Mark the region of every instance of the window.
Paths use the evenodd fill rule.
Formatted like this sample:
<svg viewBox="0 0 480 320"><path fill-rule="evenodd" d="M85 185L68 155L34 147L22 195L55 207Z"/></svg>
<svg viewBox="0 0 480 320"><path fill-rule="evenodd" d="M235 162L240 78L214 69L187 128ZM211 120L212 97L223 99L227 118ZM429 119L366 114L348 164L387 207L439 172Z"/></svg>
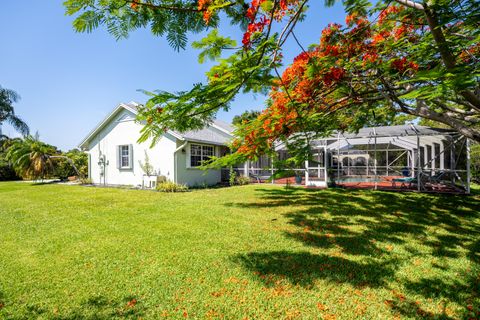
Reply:
<svg viewBox="0 0 480 320"><path fill-rule="evenodd" d="M118 168L121 169L131 169L132 167L132 146L130 145L122 145L118 146Z"/></svg>
<svg viewBox="0 0 480 320"><path fill-rule="evenodd" d="M209 159L213 156L214 156L214 146L191 144L190 147L190 167L197 167L201 165L203 161L205 161Z"/></svg>

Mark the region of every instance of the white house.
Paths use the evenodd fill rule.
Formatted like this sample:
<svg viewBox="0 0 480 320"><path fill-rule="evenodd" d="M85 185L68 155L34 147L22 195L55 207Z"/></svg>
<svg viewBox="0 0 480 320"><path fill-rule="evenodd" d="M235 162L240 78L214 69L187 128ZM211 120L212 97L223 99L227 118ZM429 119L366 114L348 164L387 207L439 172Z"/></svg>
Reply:
<svg viewBox="0 0 480 320"><path fill-rule="evenodd" d="M80 144L79 148L87 152L89 156L89 178L96 184L137 186L145 184L152 187L157 178L147 178L139 162L145 163L145 154L146 152L157 176L164 176L171 181L191 186L200 185L213 185L221 182L221 170L215 170L203 171L198 168L202 161L213 155L219 156L227 150L226 145L232 137L232 127L228 124L217 120L202 130L181 133L169 130L165 133L154 147L150 148L151 141L137 143L143 125L135 121L139 105L134 102L119 104L100 124L96 126Z"/></svg>

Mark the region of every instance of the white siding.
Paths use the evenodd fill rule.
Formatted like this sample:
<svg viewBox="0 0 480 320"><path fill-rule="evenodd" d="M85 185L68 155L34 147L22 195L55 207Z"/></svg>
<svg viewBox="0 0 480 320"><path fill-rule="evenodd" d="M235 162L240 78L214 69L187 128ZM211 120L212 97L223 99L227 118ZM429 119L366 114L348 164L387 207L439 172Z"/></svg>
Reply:
<svg viewBox="0 0 480 320"><path fill-rule="evenodd" d="M140 144L137 141L140 135L141 125L131 120L119 120L127 118L135 118L135 115L129 111L122 109L90 142L87 150L91 157L90 176L93 182L97 184L103 184L104 180L101 174L101 167L98 165L100 153L105 155L108 162L105 171L105 183L112 185L141 185L144 173L140 166L139 161L145 162L145 151L147 151L151 163L156 171L165 176L170 180L174 180L174 160L173 156L176 145L176 139L168 134L161 138L159 142L151 149L150 146L150 141ZM118 145L129 145L130 143L133 147L132 168L122 170L117 167Z"/></svg>
<svg viewBox="0 0 480 320"><path fill-rule="evenodd" d="M177 152L176 162L177 176L177 182L191 186L215 185L221 181L221 170L212 170L204 171L197 168L189 168L190 154L190 143L187 143L184 148L185 152L181 151ZM215 148L215 154L218 155L219 149L218 145ZM177 146L181 146L184 142L179 141Z"/></svg>

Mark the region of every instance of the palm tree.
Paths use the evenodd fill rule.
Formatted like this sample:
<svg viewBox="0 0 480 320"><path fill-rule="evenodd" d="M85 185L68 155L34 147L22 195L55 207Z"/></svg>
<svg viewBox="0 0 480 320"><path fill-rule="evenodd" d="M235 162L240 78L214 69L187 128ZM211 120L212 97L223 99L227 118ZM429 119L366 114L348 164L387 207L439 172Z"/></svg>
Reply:
<svg viewBox="0 0 480 320"><path fill-rule="evenodd" d="M21 98L15 91L8 89L0 87L0 127L3 122L8 123L16 130L24 136L29 134L29 128L27 124L20 118L14 113L13 103L17 102ZM0 129L0 136L2 135Z"/></svg>
<svg viewBox="0 0 480 320"><path fill-rule="evenodd" d="M6 158L11 162L17 173L26 178L33 179L44 178L53 172L54 164L53 158L58 152L55 147L42 142L38 138L38 134L34 137L29 135L22 140L15 140L9 148L8 147Z"/></svg>

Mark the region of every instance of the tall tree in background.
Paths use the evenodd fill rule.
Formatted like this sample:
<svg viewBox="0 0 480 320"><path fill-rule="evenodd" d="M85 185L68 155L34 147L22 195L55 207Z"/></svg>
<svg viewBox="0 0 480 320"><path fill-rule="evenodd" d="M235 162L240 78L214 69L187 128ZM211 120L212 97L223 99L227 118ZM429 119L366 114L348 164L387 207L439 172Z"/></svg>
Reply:
<svg viewBox="0 0 480 320"><path fill-rule="evenodd" d="M322 32L320 43L307 50L299 43L295 33L295 27L307 13L308 0L199 0L195 2L178 0L69 0L65 2L68 14L78 14L73 26L79 31L90 31L103 24L117 37L125 36L133 29L149 26L155 35L165 35L175 49L184 48L187 42L186 33L213 29L207 36L192 45L201 50L199 60L212 59L218 63L207 73L207 82L195 85L191 90L172 93L161 91L150 93L151 97L139 117L147 122L141 139L158 138L168 127L182 131L200 127L212 120L219 110L228 110L230 103L239 92L270 92L270 100L265 111L253 123L238 130L239 138L234 146L241 155L251 158L270 149L273 142L304 134L303 146L316 135L324 135L335 129L354 130L372 122L372 118L379 114L392 117L399 113L433 120L445 124L472 139L480 141L480 132L477 125L480 115L479 74L480 2L472 0L456 0L414 1L410 0L380 1L372 8L368 0L342 0L348 14L346 25L332 24ZM280 74L282 46L290 36L299 44L300 54L286 71ZM243 30L242 45L236 46L235 40L220 35L218 28L220 13ZM233 53L224 57L225 48ZM326 5L332 5L335 0L327 0Z"/></svg>
<svg viewBox="0 0 480 320"><path fill-rule="evenodd" d="M10 124L13 128L23 135L29 135L29 128L27 124L20 118L16 115L14 111L13 104L19 100L20 96L14 91L9 89L3 88L0 85L0 126L4 123ZM1 135L1 129L0 132Z"/></svg>
<svg viewBox="0 0 480 320"><path fill-rule="evenodd" d="M0 181L19 180L20 178L15 171L11 163L7 158L6 153L10 146L16 141L22 139L16 138L12 139L5 136L0 136Z"/></svg>
<svg viewBox="0 0 480 320"><path fill-rule="evenodd" d="M54 171L54 159L51 157L59 153L55 147L47 144L40 141L38 135L35 136L27 136L23 139L18 139L14 141L8 149L6 155L7 160L11 162L15 170L22 178L31 179L43 179L52 175Z"/></svg>
<svg viewBox="0 0 480 320"><path fill-rule="evenodd" d="M234 116L232 120L232 124L236 126L238 126L251 121L257 118L261 113L260 111L254 110L247 111L249 110L246 111L239 115Z"/></svg>

